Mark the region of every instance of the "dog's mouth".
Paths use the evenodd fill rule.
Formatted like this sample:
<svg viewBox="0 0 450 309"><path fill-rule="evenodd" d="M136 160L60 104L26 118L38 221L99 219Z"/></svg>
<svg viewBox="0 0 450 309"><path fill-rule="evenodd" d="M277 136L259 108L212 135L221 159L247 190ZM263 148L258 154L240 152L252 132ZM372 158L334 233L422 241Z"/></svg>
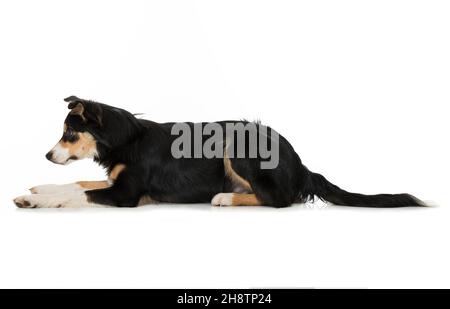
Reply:
<svg viewBox="0 0 450 309"><path fill-rule="evenodd" d="M68 164L74 161L77 161L78 159L78 157L76 156L72 156L70 157L66 160L66 164Z"/></svg>
<svg viewBox="0 0 450 309"><path fill-rule="evenodd" d="M62 165L67 165L73 162L78 160L79 159L75 156L73 156L69 157L64 163L56 163Z"/></svg>
<svg viewBox="0 0 450 309"><path fill-rule="evenodd" d="M78 157L73 155L68 158L64 160L58 160L58 158L55 158L54 152L52 151L50 151L50 152L46 154L46 158L51 162L55 164L62 165L67 165L79 159L78 158Z"/></svg>

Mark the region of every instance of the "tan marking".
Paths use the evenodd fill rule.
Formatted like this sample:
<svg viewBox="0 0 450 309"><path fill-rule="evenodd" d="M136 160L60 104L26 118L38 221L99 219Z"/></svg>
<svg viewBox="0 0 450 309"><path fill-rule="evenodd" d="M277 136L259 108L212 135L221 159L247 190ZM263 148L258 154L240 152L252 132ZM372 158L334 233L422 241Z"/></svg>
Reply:
<svg viewBox="0 0 450 309"><path fill-rule="evenodd" d="M80 182L76 182L76 184L80 185L82 188L87 189L102 189L110 187L107 181L78 181Z"/></svg>
<svg viewBox="0 0 450 309"><path fill-rule="evenodd" d="M97 154L97 147L96 142L94 138L90 133L86 132L78 132L77 134L79 138L76 142L73 143L60 140L59 145L63 148L67 149L70 155L71 156L75 156L80 159L88 157L92 157Z"/></svg>
<svg viewBox="0 0 450 309"><path fill-rule="evenodd" d="M123 171L126 167L124 164L117 164L112 170L109 175L109 179L114 182Z"/></svg>
<svg viewBox="0 0 450 309"><path fill-rule="evenodd" d="M142 196L138 204L138 206L142 206L150 204L152 204L156 203L156 201L152 199L149 195L145 195L143 196Z"/></svg>
<svg viewBox="0 0 450 309"><path fill-rule="evenodd" d="M233 193L232 198L232 206L260 206L262 205L261 201L257 198L255 194L243 194Z"/></svg>
<svg viewBox="0 0 450 309"><path fill-rule="evenodd" d="M232 182L234 184L240 186L245 190L252 193L252 189L250 183L235 172L232 166L230 159L225 154L224 159L224 164L225 172L228 177Z"/></svg>

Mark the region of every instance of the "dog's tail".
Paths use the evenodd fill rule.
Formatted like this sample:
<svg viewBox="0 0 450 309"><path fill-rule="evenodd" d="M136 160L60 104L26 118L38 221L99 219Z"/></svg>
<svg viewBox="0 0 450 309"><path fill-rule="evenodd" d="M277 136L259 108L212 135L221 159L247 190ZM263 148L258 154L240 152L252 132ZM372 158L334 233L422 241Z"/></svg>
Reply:
<svg viewBox="0 0 450 309"><path fill-rule="evenodd" d="M324 176L316 173L308 172L307 179L305 186L300 194L298 201L301 202L305 202L309 200L314 200L314 196L336 205L362 207L380 207L384 208L395 207L418 206L427 206L424 202L409 194L385 194L367 195L356 193L352 193L341 189L327 180Z"/></svg>

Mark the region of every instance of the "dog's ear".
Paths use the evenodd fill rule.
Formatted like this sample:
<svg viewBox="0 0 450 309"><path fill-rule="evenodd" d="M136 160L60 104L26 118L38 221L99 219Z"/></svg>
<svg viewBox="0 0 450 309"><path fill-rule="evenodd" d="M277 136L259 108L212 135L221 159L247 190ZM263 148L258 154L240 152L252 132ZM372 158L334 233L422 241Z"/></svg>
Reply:
<svg viewBox="0 0 450 309"><path fill-rule="evenodd" d="M70 96L66 98L65 97L64 101L67 102L82 101L83 100L75 96Z"/></svg>
<svg viewBox="0 0 450 309"><path fill-rule="evenodd" d="M75 96L71 96L66 98L65 97L64 101L69 103L68 105L68 109L71 109L73 112L73 114L82 114L84 110L83 102L85 101ZM76 107L78 108L75 110L74 110ZM78 107L76 106L80 106Z"/></svg>
<svg viewBox="0 0 450 309"><path fill-rule="evenodd" d="M71 111L70 112L71 115L77 115L81 117L84 122L91 122L97 125L102 126L103 110L100 104L80 99L74 96L72 96L65 99L66 102L69 102L68 107Z"/></svg>
<svg viewBox="0 0 450 309"><path fill-rule="evenodd" d="M83 120L85 122L87 121L85 116L84 115L85 109L83 100L82 100L75 96L71 96L64 99L65 102L69 102L68 107L71 111L70 112L71 115L76 115L80 116Z"/></svg>
<svg viewBox="0 0 450 309"><path fill-rule="evenodd" d="M85 105L85 110L83 115L87 118L87 120L99 126L103 126L103 109L101 105L97 103L93 103L89 102L89 103Z"/></svg>
<svg viewBox="0 0 450 309"><path fill-rule="evenodd" d="M74 102L69 104L69 109L71 109L70 114L74 115L78 115L84 118L84 115L85 109L83 103L79 102ZM84 120L86 119L82 119Z"/></svg>

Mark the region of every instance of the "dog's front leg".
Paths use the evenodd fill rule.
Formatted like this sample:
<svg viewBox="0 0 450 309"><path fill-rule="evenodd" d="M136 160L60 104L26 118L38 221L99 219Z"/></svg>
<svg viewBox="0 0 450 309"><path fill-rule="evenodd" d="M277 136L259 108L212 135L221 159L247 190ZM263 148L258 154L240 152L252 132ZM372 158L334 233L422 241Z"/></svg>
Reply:
<svg viewBox="0 0 450 309"><path fill-rule="evenodd" d="M112 186L107 188L94 190L86 191L87 199L90 203L113 206L120 207L135 207L141 205L143 195L138 188L129 185L117 184L117 183Z"/></svg>
<svg viewBox="0 0 450 309"><path fill-rule="evenodd" d="M83 181L75 183L63 185L47 185L35 187L29 190L34 194L19 197L14 200L14 203L21 208L74 208L98 206L88 201L85 191L91 189L97 189L110 187L108 181Z"/></svg>
<svg viewBox="0 0 450 309"><path fill-rule="evenodd" d="M84 190L78 190L76 191L72 191L50 194L37 194L22 196L15 199L14 202L18 207L23 208L71 208L94 207L102 205L97 205L89 201L86 194Z"/></svg>
<svg viewBox="0 0 450 309"><path fill-rule="evenodd" d="M30 189L31 194L52 194L68 192L73 191L79 191L96 189L107 188L110 184L106 181L81 181L79 182L73 183L60 185L56 185L52 184L36 186Z"/></svg>

